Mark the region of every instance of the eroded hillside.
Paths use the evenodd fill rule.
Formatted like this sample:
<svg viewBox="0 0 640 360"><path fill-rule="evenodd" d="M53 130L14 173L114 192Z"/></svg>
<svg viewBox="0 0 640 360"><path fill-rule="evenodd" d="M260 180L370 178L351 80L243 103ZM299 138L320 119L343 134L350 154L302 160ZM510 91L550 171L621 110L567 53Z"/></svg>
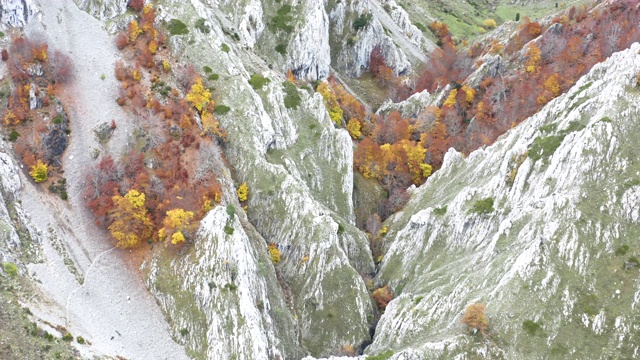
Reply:
<svg viewBox="0 0 640 360"><path fill-rule="evenodd" d="M3 1L4 46L10 61L1 63L7 100L6 123L2 177L7 241L0 247L3 310L15 313L18 300L25 313L11 319L11 335L24 323L34 322L20 341L38 340L39 352L3 348L7 356L39 357L157 359L296 359L337 355L402 359L498 357L506 358L635 356L634 308L638 293L633 279L639 265L632 236L636 220L633 151L639 65L637 44L588 69L634 41L635 30L621 34L607 50L600 45L602 17L609 16L627 29L639 10L631 1L615 1L572 10L543 3L515 5L524 16L560 11L555 17L509 22L507 4L493 8L487 3L437 5L388 1L170 1L33 1ZM566 54L555 45L591 33L592 37L581 45L590 60L555 61ZM466 329L459 320L470 303L486 304L487 325ZM49 159L40 141L55 131L68 146ZM62 82L50 56L56 51L69 57L71 73ZM531 100L525 109L509 105L527 91L519 78L528 80ZM546 84L557 71L565 75L556 88ZM412 23L410 19L426 14L427 21ZM499 135L524 120L488 147Z"/></svg>

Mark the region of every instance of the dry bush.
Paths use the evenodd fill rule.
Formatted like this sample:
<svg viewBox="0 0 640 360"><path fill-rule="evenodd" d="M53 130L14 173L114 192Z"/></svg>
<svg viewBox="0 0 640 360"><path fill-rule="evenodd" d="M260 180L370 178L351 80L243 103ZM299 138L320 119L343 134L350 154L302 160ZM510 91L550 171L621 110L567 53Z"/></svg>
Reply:
<svg viewBox="0 0 640 360"><path fill-rule="evenodd" d="M1 52L0 51L2 61L7 61L9 57L8 51L6 49L2 49Z"/></svg>
<svg viewBox="0 0 640 360"><path fill-rule="evenodd" d="M32 56L32 46L31 42L27 39L23 37L18 37L12 40L9 50L12 56L20 58L22 60L27 61L31 60Z"/></svg>
<svg viewBox="0 0 640 360"><path fill-rule="evenodd" d="M128 76L128 72L127 68L125 64L122 60L118 60L115 64L115 76L118 81L122 81L126 80Z"/></svg>
<svg viewBox="0 0 640 360"><path fill-rule="evenodd" d="M143 9L145 1L143 0L129 0L128 7L136 11L140 11Z"/></svg>
<svg viewBox="0 0 640 360"><path fill-rule="evenodd" d="M129 43L129 39L125 32L121 32L123 31L119 32L117 36L116 35L115 43L118 49L121 50L125 48Z"/></svg>
<svg viewBox="0 0 640 360"><path fill-rule="evenodd" d="M56 50L50 58L49 61L49 65L52 71L52 79L55 83L60 84L65 83L72 78L72 73L73 67L70 58L66 55Z"/></svg>
<svg viewBox="0 0 640 360"><path fill-rule="evenodd" d="M189 91L194 82L195 79L199 77L199 76L194 67L190 64L177 68L176 75L176 79L182 87L184 91Z"/></svg>
<svg viewBox="0 0 640 360"><path fill-rule="evenodd" d="M377 305L381 311L384 311L389 302L393 299L393 295L391 291L389 290L388 286L384 285L386 286L376 289L373 293L373 298Z"/></svg>

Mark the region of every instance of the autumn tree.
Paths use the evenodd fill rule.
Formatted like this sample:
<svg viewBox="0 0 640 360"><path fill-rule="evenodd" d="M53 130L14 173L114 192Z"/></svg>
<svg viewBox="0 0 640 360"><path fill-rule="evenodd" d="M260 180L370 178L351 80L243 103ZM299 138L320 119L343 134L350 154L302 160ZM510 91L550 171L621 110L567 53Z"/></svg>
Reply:
<svg viewBox="0 0 640 360"><path fill-rule="evenodd" d="M147 213L147 209L145 205L146 198L145 194L132 189L124 196L117 195L112 198L114 209L109 215L112 222L108 228L111 234L117 241L116 246L123 248L129 248L137 246L143 240L151 238L153 231L153 224Z"/></svg>
<svg viewBox="0 0 640 360"><path fill-rule="evenodd" d="M386 286L374 290L372 295L375 302L380 310L384 311L391 300L393 300L393 294L388 287L389 286L384 285Z"/></svg>
<svg viewBox="0 0 640 360"><path fill-rule="evenodd" d="M472 333L480 332L485 337L488 326L488 322L484 313L485 309L485 304L474 303L469 305L466 309L464 314L461 320L462 323L467 326L468 331Z"/></svg>
<svg viewBox="0 0 640 360"><path fill-rule="evenodd" d="M163 221L163 227L158 232L158 236L161 241L169 237L173 245L186 242L184 233L190 231L193 226L192 222L194 219L194 213L191 211L185 211L184 209L178 208L166 212L166 216Z"/></svg>
<svg viewBox="0 0 640 360"><path fill-rule="evenodd" d="M337 100L335 94L331 90L326 82L322 82L318 85L317 90L322 96L324 100L325 105L329 113L331 119L337 126L342 122L343 112Z"/></svg>
<svg viewBox="0 0 640 360"><path fill-rule="evenodd" d="M31 169L29 173L37 184L45 181L48 179L48 165L43 163L41 160L37 160L37 163L31 167Z"/></svg>
<svg viewBox="0 0 640 360"><path fill-rule="evenodd" d="M237 192L238 199L240 202L244 202L248 200L249 189L246 181L238 187Z"/></svg>
<svg viewBox="0 0 640 360"><path fill-rule="evenodd" d="M186 97L186 98L191 104L194 107L201 113L205 110L212 100L211 99L211 92L203 86L202 78L198 77L195 81Z"/></svg>

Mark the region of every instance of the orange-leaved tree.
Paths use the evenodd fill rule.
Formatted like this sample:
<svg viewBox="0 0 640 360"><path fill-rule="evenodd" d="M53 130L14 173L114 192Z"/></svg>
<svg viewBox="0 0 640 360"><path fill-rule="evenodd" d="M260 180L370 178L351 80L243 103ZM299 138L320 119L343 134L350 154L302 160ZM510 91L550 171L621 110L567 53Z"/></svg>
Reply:
<svg viewBox="0 0 640 360"><path fill-rule="evenodd" d="M110 218L112 222L108 229L113 237L117 240L116 246L124 248L129 248L134 247L139 244L141 240L151 238L153 231L153 225L146 208L145 203L146 198L144 194L132 189L124 197L119 195L113 196L114 209L110 214Z"/></svg>
<svg viewBox="0 0 640 360"><path fill-rule="evenodd" d="M486 333L488 326L488 322L484 313L485 309L485 304L475 303L469 305L466 309L461 321L468 328L469 332L473 333L480 332L483 336L487 334Z"/></svg>

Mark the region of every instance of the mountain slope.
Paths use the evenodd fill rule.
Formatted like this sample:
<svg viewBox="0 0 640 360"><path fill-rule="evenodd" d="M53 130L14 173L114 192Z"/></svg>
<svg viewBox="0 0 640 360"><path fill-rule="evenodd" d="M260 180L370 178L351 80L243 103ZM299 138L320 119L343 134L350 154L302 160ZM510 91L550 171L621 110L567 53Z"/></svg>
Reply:
<svg viewBox="0 0 640 360"><path fill-rule="evenodd" d="M633 357L637 350L639 331L633 311L640 296L636 255L640 245L637 240L638 194L637 183L640 172L635 159L636 134L640 118L636 80L640 67L640 45L636 43L628 50L615 54L602 64L597 65L568 92L550 103L541 111L505 135L492 146L474 152L466 159L451 149L442 168L415 192L404 210L388 220L387 251L375 281L390 284L397 297L388 306L378 325L373 343L366 353L375 354L389 349L431 358L450 358L461 354L505 358L569 357L580 358L606 358L610 355ZM459 319L469 303L486 303L490 329L486 338L463 335L465 330Z"/></svg>

